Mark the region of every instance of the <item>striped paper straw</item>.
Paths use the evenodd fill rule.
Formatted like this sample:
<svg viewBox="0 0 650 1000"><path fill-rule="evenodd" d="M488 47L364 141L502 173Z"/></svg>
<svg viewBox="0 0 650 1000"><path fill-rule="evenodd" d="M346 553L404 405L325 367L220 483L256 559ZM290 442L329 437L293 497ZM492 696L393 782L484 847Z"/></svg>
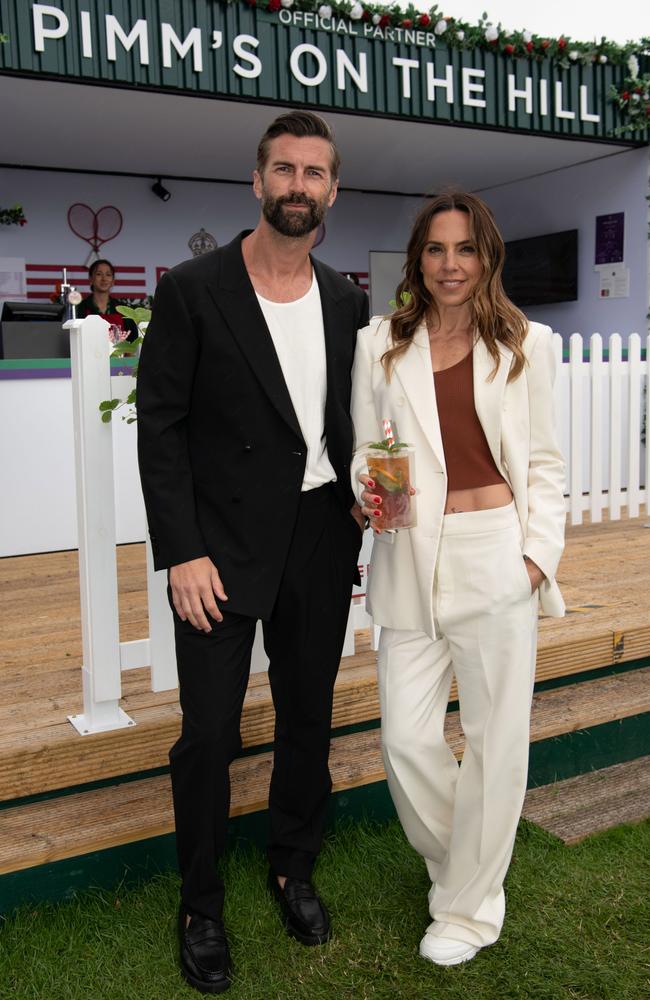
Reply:
<svg viewBox="0 0 650 1000"><path fill-rule="evenodd" d="M384 438L388 445L391 446L395 443L395 437L392 422L387 419L383 419L382 423Z"/></svg>

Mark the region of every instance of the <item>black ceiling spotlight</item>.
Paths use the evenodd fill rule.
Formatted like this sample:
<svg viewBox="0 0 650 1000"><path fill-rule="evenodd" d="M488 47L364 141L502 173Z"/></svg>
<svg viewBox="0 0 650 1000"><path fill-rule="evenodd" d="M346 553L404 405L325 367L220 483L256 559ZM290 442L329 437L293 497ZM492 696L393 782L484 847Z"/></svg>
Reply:
<svg viewBox="0 0 650 1000"><path fill-rule="evenodd" d="M168 201L171 197L171 192L164 187L161 180L161 177L158 177L157 181L151 186L151 191L164 202Z"/></svg>

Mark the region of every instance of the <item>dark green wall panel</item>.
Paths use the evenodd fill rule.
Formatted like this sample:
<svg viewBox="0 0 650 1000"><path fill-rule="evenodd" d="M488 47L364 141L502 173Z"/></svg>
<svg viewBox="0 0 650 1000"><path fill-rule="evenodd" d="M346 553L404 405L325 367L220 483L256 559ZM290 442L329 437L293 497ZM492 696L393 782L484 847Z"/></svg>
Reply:
<svg viewBox="0 0 650 1000"><path fill-rule="evenodd" d="M496 51L449 49L437 39L435 47L366 37L362 22L347 22L348 32L333 32L280 21L293 16L293 12L268 13L241 3L224 4L213 0L95 0L61 0L55 5L69 18L69 31L61 39L46 39L43 53L35 52L32 1L0 0L0 30L9 35L9 43L0 46L0 71L151 89L308 106L392 117L613 141L613 129L620 125L618 110L609 99L610 86L625 79L627 67L596 64L561 67L552 60L514 59ZM149 65L142 64L138 44L127 51L118 39L115 61L108 60L105 15L114 15L127 36L138 19L145 19L149 44ZM315 45L327 63L327 76L318 86L305 86L290 70L290 56L298 44ZM164 67L160 24L169 23L182 43L193 28L200 29L203 70L195 72L191 50L183 59L172 49L172 67ZM256 38L260 44L252 50L262 63L262 74L251 79L235 73L234 39L243 34ZM363 94L347 73L345 91L337 88L336 51L345 51L356 67L362 52L367 58L368 92ZM484 92L473 96L485 99L486 107L463 105L463 69L484 70ZM448 105L444 89L437 88L434 102L427 95L428 66L434 63L436 79L444 77L447 64L453 66L454 102ZM517 100L514 112L508 109L508 74L515 74L517 89L524 89L527 76L532 79L533 113L527 114L523 100ZM80 12L90 9L93 56L83 56ZM393 66L393 58L416 59L419 65L409 72L411 97L405 95L401 68ZM555 117L555 82L562 83L564 106L576 115L570 120ZM580 120L580 86L588 87L588 113L601 115L598 123ZM541 114L539 95L541 80L547 81L549 113ZM306 53L299 65L310 76L318 66L314 56ZM624 140L637 143L647 141L647 132ZM221 44L212 48L213 32L220 32Z"/></svg>

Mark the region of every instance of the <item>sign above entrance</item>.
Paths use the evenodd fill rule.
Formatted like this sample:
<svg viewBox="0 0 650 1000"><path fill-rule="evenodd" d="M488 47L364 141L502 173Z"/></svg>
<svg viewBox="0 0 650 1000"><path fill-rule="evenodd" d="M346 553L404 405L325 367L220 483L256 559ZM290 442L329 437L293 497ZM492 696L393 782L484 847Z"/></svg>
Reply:
<svg viewBox="0 0 650 1000"><path fill-rule="evenodd" d="M612 134L621 123L618 106L610 100L610 88L625 79L625 66L597 63L566 66L551 58L539 61L513 58L501 52L447 46L428 26L399 27L283 7L271 13L243 3L222 4L211 0L196 0L190 8L181 0L137 0L129 5L109 0L99 8L82 0L61 0L56 4L4 0L1 30L9 35L8 43L0 46L0 71L91 83L95 82L288 106L299 104L321 109L443 123L620 142L631 141Z"/></svg>

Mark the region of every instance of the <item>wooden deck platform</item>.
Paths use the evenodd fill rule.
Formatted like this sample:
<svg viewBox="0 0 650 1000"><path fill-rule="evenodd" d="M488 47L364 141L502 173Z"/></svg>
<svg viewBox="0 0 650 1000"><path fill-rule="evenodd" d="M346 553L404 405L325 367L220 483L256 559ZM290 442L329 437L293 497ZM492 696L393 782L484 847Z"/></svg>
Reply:
<svg viewBox="0 0 650 1000"><path fill-rule="evenodd" d="M0 838L0 875L172 832L174 828L170 775L160 775L9 808L1 813L3 834ZM563 686L534 695L531 719L531 743L618 719L650 711L650 667L574 685ZM579 828L583 837L594 828L594 805L604 784L591 782L586 790L574 779L528 792L526 816L554 831ZM380 746L380 730L374 729L333 738L329 760L334 792L382 781L385 777ZM273 756L267 751L235 760L231 768L231 817L266 809ZM642 818L648 799L648 775L641 762L629 779L616 791L616 777L607 783L607 809L603 811L603 823L611 826L617 803L622 807L620 822ZM448 713L445 726L446 739L458 759L462 756L464 740L458 711ZM636 781L633 813L624 792ZM566 785L571 786L571 796L558 802L558 792Z"/></svg>
<svg viewBox="0 0 650 1000"><path fill-rule="evenodd" d="M167 752L179 729L180 715L176 692L151 693L148 669L123 673L124 708L137 722L136 728L80 738L66 719L81 709L81 639L76 551L4 559L0 561L0 596L3 626L0 641L0 683L3 693L0 709L0 801L159 767L167 764ZM567 549L558 578L571 613L563 620L541 619L537 679L549 679L650 655L650 533L644 518L569 529ZM345 660L337 682L333 726L339 727L378 717L379 711L374 672L375 654L370 650L367 633L358 633L357 654ZM139 639L147 636L144 548L140 544L118 548L121 640ZM272 739L273 713L266 676L255 675L249 687L241 727L245 746L264 744Z"/></svg>

